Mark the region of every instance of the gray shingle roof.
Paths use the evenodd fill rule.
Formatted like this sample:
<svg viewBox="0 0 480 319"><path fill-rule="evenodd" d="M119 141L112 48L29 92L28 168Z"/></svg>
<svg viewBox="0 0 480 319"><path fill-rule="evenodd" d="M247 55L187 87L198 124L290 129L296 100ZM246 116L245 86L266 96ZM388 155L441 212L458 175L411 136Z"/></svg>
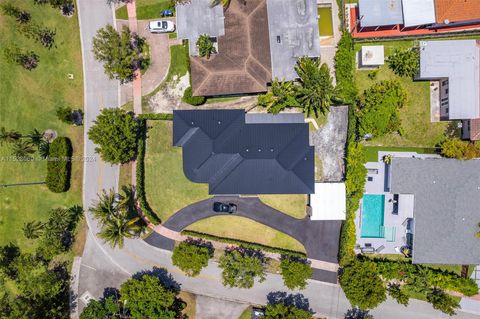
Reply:
<svg viewBox="0 0 480 319"><path fill-rule="evenodd" d="M209 183L209 194L309 194L314 192L314 147L309 145L309 134L308 123L245 123L245 110L174 110L173 145L183 147L183 166L185 175L193 182L204 183Z"/></svg>
<svg viewBox="0 0 480 319"><path fill-rule="evenodd" d="M363 27L383 26L401 24L403 23L402 0L359 0L359 4L360 24Z"/></svg>
<svg viewBox="0 0 480 319"><path fill-rule="evenodd" d="M480 264L480 239L475 237L475 233L480 230L477 224L480 222L480 160L463 161L451 159L430 159L394 158L392 164L391 193L414 194L414 218L415 222L413 254L413 263L465 264Z"/></svg>

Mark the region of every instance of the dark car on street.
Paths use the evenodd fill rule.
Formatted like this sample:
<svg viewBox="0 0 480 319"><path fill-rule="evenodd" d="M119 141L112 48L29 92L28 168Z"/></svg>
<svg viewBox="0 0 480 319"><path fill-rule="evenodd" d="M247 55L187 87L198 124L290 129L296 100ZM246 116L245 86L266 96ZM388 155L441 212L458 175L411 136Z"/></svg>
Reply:
<svg viewBox="0 0 480 319"><path fill-rule="evenodd" d="M213 206L213 210L216 212L230 213L231 214L236 212L237 210L237 205L236 205L232 203L227 204L220 202L214 202Z"/></svg>

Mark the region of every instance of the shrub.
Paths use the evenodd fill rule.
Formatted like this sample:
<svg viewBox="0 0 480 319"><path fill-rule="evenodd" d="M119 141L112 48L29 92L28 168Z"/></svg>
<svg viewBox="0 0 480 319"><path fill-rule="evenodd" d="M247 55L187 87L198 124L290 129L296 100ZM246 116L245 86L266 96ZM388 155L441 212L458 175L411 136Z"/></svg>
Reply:
<svg viewBox="0 0 480 319"><path fill-rule="evenodd" d="M357 90L354 77L355 71L355 54L352 37L349 32L344 32L337 46L337 50L335 54L335 59L336 93L336 99L343 104L351 104L355 103L357 96Z"/></svg>
<svg viewBox="0 0 480 319"><path fill-rule="evenodd" d="M382 81L373 85L363 93L359 102L358 115L359 131L360 137L370 133L376 136L381 136L400 130L401 124L398 109L402 107L406 100L406 92L397 80L391 81Z"/></svg>
<svg viewBox="0 0 480 319"><path fill-rule="evenodd" d="M210 58L211 54L213 54L217 53L215 46L209 35L205 34L202 34L198 39L196 43L197 48L199 52L199 56L201 57L205 57L208 59Z"/></svg>
<svg viewBox="0 0 480 319"><path fill-rule="evenodd" d="M306 257L305 253L281 248L268 246L256 243L249 242L241 240L234 239L222 237L217 236L198 232L187 230L183 230L181 233L182 235L196 237L210 240L230 244L240 246L246 248L268 252L297 257Z"/></svg>
<svg viewBox="0 0 480 319"><path fill-rule="evenodd" d="M173 120L173 114L171 113L141 113L143 114L139 114L138 117L139 119L148 120Z"/></svg>
<svg viewBox="0 0 480 319"><path fill-rule="evenodd" d="M49 148L49 153L47 167L46 185L51 191L56 193L65 192L69 189L70 185L71 165L71 158L73 150L70 139L66 137L57 137L51 144Z"/></svg>
<svg viewBox="0 0 480 319"><path fill-rule="evenodd" d="M72 113L73 112L71 108L67 106L64 107L59 107L56 111L56 115L59 120L63 122L69 124L73 124Z"/></svg>
<svg viewBox="0 0 480 319"><path fill-rule="evenodd" d="M419 48L415 48L403 49L397 48L391 55L387 57L386 61L390 69L398 76L413 77L418 74L420 67L420 57Z"/></svg>
<svg viewBox="0 0 480 319"><path fill-rule="evenodd" d="M399 284L389 284L388 287L387 291L389 296L393 299L397 301L397 303L401 304L402 305L407 306L409 302L409 297L403 290Z"/></svg>
<svg viewBox="0 0 480 319"><path fill-rule="evenodd" d="M356 306L363 310L373 309L381 303L386 300L386 290L382 281L377 272L375 263L367 261L362 262L358 261L353 261L344 268L339 281L346 296L352 305L352 306Z"/></svg>
<svg viewBox="0 0 480 319"><path fill-rule="evenodd" d="M307 280L310 279L313 274L313 270L310 266L309 262L305 259L298 258L289 256L282 256L280 267L285 286L290 289L305 289L307 284Z"/></svg>
<svg viewBox="0 0 480 319"><path fill-rule="evenodd" d="M256 277L261 283L266 279L265 268L265 259L263 255L260 251L239 247L226 251L219 261L219 267L223 270L222 272L223 284L226 286L244 288L249 288L253 287Z"/></svg>
<svg viewBox="0 0 480 319"><path fill-rule="evenodd" d="M200 105L205 103L206 99L204 96L193 96L192 93L192 89L193 88L189 87L185 90L182 100L183 101L191 105L196 105L194 106Z"/></svg>
<svg viewBox="0 0 480 319"><path fill-rule="evenodd" d="M432 304L433 308L442 311L442 312L451 316L456 314L455 309L460 308L459 301L447 294L443 291L439 289L434 288L429 291L426 296L428 302Z"/></svg>
<svg viewBox="0 0 480 319"><path fill-rule="evenodd" d="M200 274L200 271L207 266L210 258L213 257L213 247L211 244L201 240L195 240L189 239L189 240L182 242L177 246L173 249L172 259L173 265L178 267L189 276L194 277Z"/></svg>
<svg viewBox="0 0 480 319"><path fill-rule="evenodd" d="M98 145L95 150L101 157L105 161L114 164L126 163L134 159L137 149L138 138L140 126L139 122L134 118L134 114L117 108L104 108L96 119L93 126L88 130L88 136L94 143Z"/></svg>
<svg viewBox="0 0 480 319"><path fill-rule="evenodd" d="M446 157L466 160L480 157L480 147L472 142L467 141L463 141L457 138L451 138L444 141L441 145L441 154Z"/></svg>

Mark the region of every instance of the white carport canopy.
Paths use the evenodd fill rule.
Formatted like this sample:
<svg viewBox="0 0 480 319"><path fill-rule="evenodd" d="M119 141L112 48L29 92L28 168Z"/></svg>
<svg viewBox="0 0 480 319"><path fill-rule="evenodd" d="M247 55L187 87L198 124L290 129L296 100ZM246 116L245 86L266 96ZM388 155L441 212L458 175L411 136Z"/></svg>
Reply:
<svg viewBox="0 0 480 319"><path fill-rule="evenodd" d="M346 212L346 192L344 183L315 183L315 193L310 195L311 220L345 220Z"/></svg>
<svg viewBox="0 0 480 319"><path fill-rule="evenodd" d="M435 5L434 0L403 0L402 3L404 26L407 27L424 25L431 24L436 22L435 9Z"/></svg>

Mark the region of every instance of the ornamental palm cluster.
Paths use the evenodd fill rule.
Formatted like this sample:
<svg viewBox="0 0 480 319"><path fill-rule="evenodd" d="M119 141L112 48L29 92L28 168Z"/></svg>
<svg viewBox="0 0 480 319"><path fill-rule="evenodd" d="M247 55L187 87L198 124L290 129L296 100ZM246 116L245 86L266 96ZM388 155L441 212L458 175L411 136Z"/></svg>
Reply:
<svg viewBox="0 0 480 319"><path fill-rule="evenodd" d="M302 107L305 113L309 116L313 113L317 118L319 114L327 114L329 110L335 91L328 66L317 59L313 59L305 56L300 58L296 64L295 69L299 77L299 82L273 80L270 91L258 97L258 105L268 108L268 112L276 114L288 107Z"/></svg>
<svg viewBox="0 0 480 319"><path fill-rule="evenodd" d="M112 190L107 191L103 190L102 194L99 195L99 199L94 206L90 208L90 211L99 222L101 226L101 230L97 235L101 238L113 248L117 247L122 248L124 244L124 238L135 238L141 235L144 229L139 217L135 216L134 201L134 192L131 187L123 187L123 194L116 193Z"/></svg>

